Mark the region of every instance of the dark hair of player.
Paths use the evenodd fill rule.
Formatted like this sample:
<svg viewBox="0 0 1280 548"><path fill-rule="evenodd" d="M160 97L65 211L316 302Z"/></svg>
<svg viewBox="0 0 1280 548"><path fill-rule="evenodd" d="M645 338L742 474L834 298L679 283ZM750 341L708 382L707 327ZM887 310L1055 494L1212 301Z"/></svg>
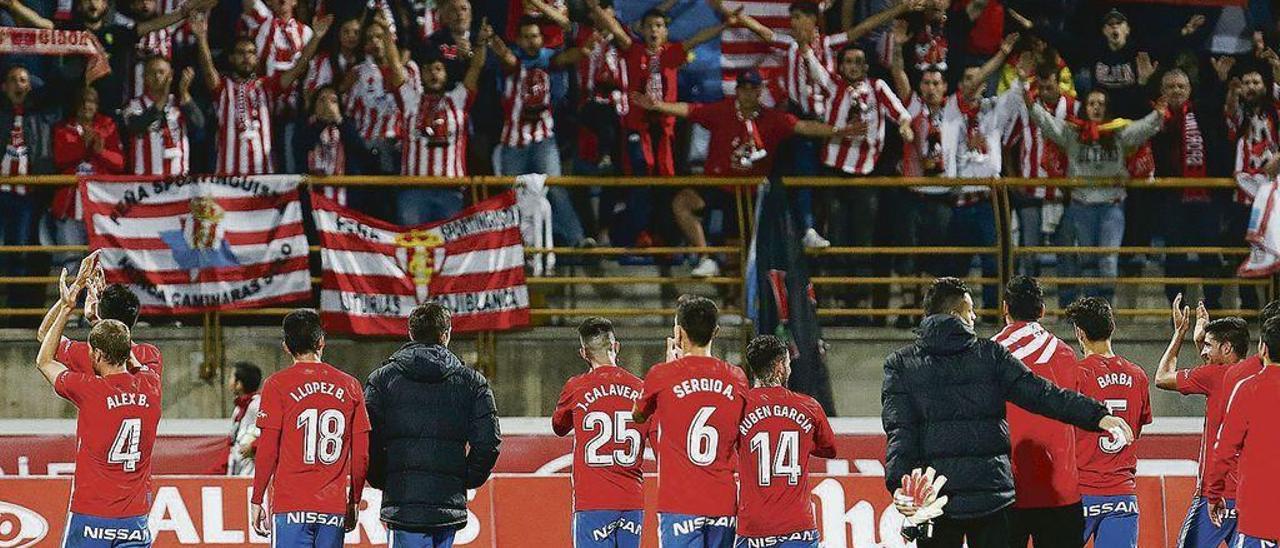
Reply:
<svg viewBox="0 0 1280 548"><path fill-rule="evenodd" d="M443 344L445 335L451 330L451 311L445 306L437 302L430 302L417 307L411 312L409 320L409 333L412 341L428 344Z"/></svg>
<svg viewBox="0 0 1280 548"><path fill-rule="evenodd" d="M1280 300L1276 300L1268 303L1263 307L1259 313L1258 324L1260 328L1269 320L1272 318L1280 316Z"/></svg>
<svg viewBox="0 0 1280 548"><path fill-rule="evenodd" d="M110 319L100 321L93 326L88 337L88 342L90 347L103 353L103 358L109 365L122 365L128 360L131 354L132 346L129 328L121 321Z"/></svg>
<svg viewBox="0 0 1280 548"><path fill-rule="evenodd" d="M544 20L541 16L535 15L527 14L520 17L518 21L517 29L523 29L528 26L538 26L540 27Z"/></svg>
<svg viewBox="0 0 1280 548"><path fill-rule="evenodd" d="M866 53L862 48L855 44L847 44L841 47L836 57L837 60L843 60L845 55L849 52L856 51ZM865 56L864 59L865 62Z"/></svg>
<svg viewBox="0 0 1280 548"><path fill-rule="evenodd" d="M748 367L755 379L767 379L773 375L779 361L789 354L789 349L786 343L774 335L759 335L749 341L746 352L746 359Z"/></svg>
<svg viewBox="0 0 1280 548"><path fill-rule="evenodd" d="M1035 71L1035 75L1038 80L1052 79L1056 81L1060 79L1060 69L1057 65L1048 63L1038 64Z"/></svg>
<svg viewBox="0 0 1280 548"><path fill-rule="evenodd" d="M1031 322L1038 321L1043 316L1044 308L1043 290L1038 281L1034 278L1023 275L1017 275L1010 279L1006 286L1005 301L1007 303L1010 317L1016 321Z"/></svg>
<svg viewBox="0 0 1280 548"><path fill-rule="evenodd" d="M1237 356L1241 357L1249 355L1249 335L1247 322L1243 319L1238 317L1226 317L1211 321L1206 327L1205 331L1206 335L1212 335L1216 341L1224 341L1228 343Z"/></svg>
<svg viewBox="0 0 1280 548"><path fill-rule="evenodd" d="M718 306L712 301L704 297L685 295L679 299L677 306L677 323L685 332L693 344L700 347L708 346L715 335L718 327Z"/></svg>
<svg viewBox="0 0 1280 548"><path fill-rule="evenodd" d="M1267 359L1274 363L1280 361L1280 318L1273 317L1269 319L1263 324L1261 336L1263 342L1267 347Z"/></svg>
<svg viewBox="0 0 1280 548"><path fill-rule="evenodd" d="M234 371L233 376L234 380L240 383L246 392L251 393L256 391L260 388L262 377L262 373L259 367L249 362L240 361L233 365Z"/></svg>
<svg viewBox="0 0 1280 548"><path fill-rule="evenodd" d="M1098 297L1083 297L1069 305L1065 312L1066 317L1078 328L1083 332L1088 341L1101 341L1110 339L1114 331L1115 325L1111 305L1105 300Z"/></svg>
<svg viewBox="0 0 1280 548"><path fill-rule="evenodd" d="M304 308L294 310L287 314L282 321L282 326L285 347L289 353L295 356L318 351L325 336L321 322L320 315L313 309Z"/></svg>
<svg viewBox="0 0 1280 548"><path fill-rule="evenodd" d="M640 20L643 25L646 22L651 18L660 18L665 22L669 22L669 17L665 12L656 8L651 8L644 12Z"/></svg>
<svg viewBox="0 0 1280 548"><path fill-rule="evenodd" d="M103 320L116 320L123 323L131 329L136 323L139 316L140 304L138 297L124 285L118 284L113 284L106 287L100 296L97 311L99 318Z"/></svg>
<svg viewBox="0 0 1280 548"><path fill-rule="evenodd" d="M967 286L962 280L952 277L943 277L935 280L930 286L924 298L924 309L926 315L949 313L958 309L963 301L965 295L969 293Z"/></svg>
<svg viewBox="0 0 1280 548"><path fill-rule="evenodd" d="M796 0L789 5L788 10L789 14L801 13L816 18L820 17L820 11L817 2L810 0Z"/></svg>
<svg viewBox="0 0 1280 548"><path fill-rule="evenodd" d="M581 347L594 356L599 357L610 350L615 339L612 321L602 317L589 317L582 321L578 328Z"/></svg>

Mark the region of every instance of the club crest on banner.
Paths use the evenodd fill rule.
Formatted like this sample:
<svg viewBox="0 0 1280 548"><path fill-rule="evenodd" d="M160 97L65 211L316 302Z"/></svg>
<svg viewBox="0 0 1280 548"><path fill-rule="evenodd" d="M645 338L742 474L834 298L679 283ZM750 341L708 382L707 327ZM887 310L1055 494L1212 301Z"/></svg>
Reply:
<svg viewBox="0 0 1280 548"><path fill-rule="evenodd" d="M398 263L414 282L417 304L425 303L430 296L429 288L432 277L440 265L444 264L446 251L442 244L446 242L438 229L415 229L396 235L394 241L398 248L395 255Z"/></svg>

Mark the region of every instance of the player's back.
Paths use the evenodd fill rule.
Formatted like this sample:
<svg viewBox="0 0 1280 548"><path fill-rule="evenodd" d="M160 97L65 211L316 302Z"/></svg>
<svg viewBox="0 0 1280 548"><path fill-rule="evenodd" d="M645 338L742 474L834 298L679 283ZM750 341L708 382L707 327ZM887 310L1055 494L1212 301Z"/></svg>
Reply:
<svg viewBox="0 0 1280 548"><path fill-rule="evenodd" d="M809 455L827 458L835 457L834 436L824 411L811 397L793 392L781 386L752 388L746 395L746 408L739 430L739 480L738 535L742 537L772 537L816 530L816 524L809 498Z"/></svg>
<svg viewBox="0 0 1280 548"><path fill-rule="evenodd" d="M151 457L161 412L160 399L160 377L155 371L143 370L133 373L118 373L100 377L95 374L67 370L56 379L55 390L78 407L76 467L71 509L73 513L106 518L121 518L145 515L149 512L152 499L151 472Z"/></svg>
<svg viewBox="0 0 1280 548"><path fill-rule="evenodd" d="M1079 501L1074 427L1030 412L1012 404L1007 404L1006 413L1011 445L1011 462L1014 474L1016 497L1015 506L1021 508L1043 508L1063 506ZM1012 322L992 339L1005 347L1034 373L1065 389L1076 390L1078 385L1078 366L1075 352L1069 345L1046 330L1038 322Z"/></svg>
<svg viewBox="0 0 1280 548"><path fill-rule="evenodd" d="M1112 414L1126 421L1136 437L1140 435L1142 427L1152 421L1149 392L1149 380L1143 369L1119 356L1105 357L1091 353L1080 362L1080 392L1104 403ZM1077 460L1079 471L1081 493L1089 495L1109 495L1132 494L1136 488L1135 480L1137 457L1135 446L1115 440L1110 433L1077 430Z"/></svg>
<svg viewBox="0 0 1280 548"><path fill-rule="evenodd" d="M670 362L655 365L645 377L644 392L637 406L651 418L658 429L657 446L659 486L658 512L698 516L733 516L736 510L735 453L738 441L738 428L743 412L747 385L745 371L712 357L688 356Z"/></svg>
<svg viewBox="0 0 1280 548"><path fill-rule="evenodd" d="M575 449L572 469L574 510L630 510L643 508L643 475L641 467L647 425L634 424L632 412L643 386L641 380L629 371L617 366L600 366L567 381L552 419L553 428L558 435L566 435L571 429L574 433Z"/></svg>
<svg viewBox="0 0 1280 548"><path fill-rule="evenodd" d="M88 343L84 341L79 341L63 337L60 342L55 355L55 359L75 372L93 373L93 364ZM155 346L148 343L134 343L131 352L133 358L142 366L152 370L162 377L163 371L163 361L161 351ZM133 371L131 363L129 371Z"/></svg>
<svg viewBox="0 0 1280 548"><path fill-rule="evenodd" d="M370 429L361 385L355 378L325 363L298 362L272 375L263 383L258 426L265 431L274 429L279 431L279 454L271 490L271 511L275 513L307 511L341 515L345 513L350 481L351 440L354 432Z"/></svg>

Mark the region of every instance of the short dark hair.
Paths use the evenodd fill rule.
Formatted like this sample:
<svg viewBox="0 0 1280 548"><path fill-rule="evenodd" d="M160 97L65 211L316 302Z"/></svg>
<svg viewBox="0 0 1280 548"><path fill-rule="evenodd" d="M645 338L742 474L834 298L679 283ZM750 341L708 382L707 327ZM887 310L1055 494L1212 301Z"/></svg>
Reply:
<svg viewBox="0 0 1280 548"><path fill-rule="evenodd" d="M1068 306L1065 312L1066 317L1078 328L1082 330L1089 341L1101 341L1109 339L1113 334L1115 325L1111 305L1104 299L1097 297L1085 297L1077 300Z"/></svg>
<svg viewBox="0 0 1280 548"><path fill-rule="evenodd" d="M704 297L688 295L684 295L678 300L677 309L677 323L685 332L694 344L701 347L709 345L715 335L718 325L718 306L712 301Z"/></svg>
<svg viewBox="0 0 1280 548"><path fill-rule="evenodd" d="M772 375L777 363L789 354L789 346L779 338L773 335L759 335L750 340L747 346L746 355L747 366L755 379L765 378Z"/></svg>
<svg viewBox="0 0 1280 548"><path fill-rule="evenodd" d="M598 352L607 352L615 340L613 323L604 317L589 317L582 321L578 328L581 347L594 355Z"/></svg>
<svg viewBox="0 0 1280 548"><path fill-rule="evenodd" d="M640 19L642 24L647 20L654 17L663 19L665 22L669 22L669 17L666 12L656 8L650 8L643 13Z"/></svg>
<svg viewBox="0 0 1280 548"><path fill-rule="evenodd" d="M1060 69L1056 64L1046 63L1041 63L1036 68L1035 75L1037 79L1047 79L1052 78L1055 80L1060 80Z"/></svg>
<svg viewBox="0 0 1280 548"><path fill-rule="evenodd" d="M954 277L942 277L934 280L927 291L923 303L925 315L931 315L950 312L957 309L969 290L964 281Z"/></svg>
<svg viewBox="0 0 1280 548"><path fill-rule="evenodd" d="M443 343L443 338L451 329L451 312L449 308L439 302L429 302L415 308L411 313L409 319L409 333L412 341L428 344L436 344Z"/></svg>
<svg viewBox="0 0 1280 548"><path fill-rule="evenodd" d="M536 26L541 27L545 19L538 15L526 14L518 18L517 29L522 29L527 26Z"/></svg>
<svg viewBox="0 0 1280 548"><path fill-rule="evenodd" d="M282 321L282 328L285 346L288 352L295 356L319 350L321 343L325 336L319 313L315 309L305 308L292 310Z"/></svg>
<svg viewBox="0 0 1280 548"><path fill-rule="evenodd" d="M1280 300L1276 300L1268 303L1263 307L1259 313L1258 324L1260 328L1270 319L1276 317L1280 317Z"/></svg>
<svg viewBox="0 0 1280 548"><path fill-rule="evenodd" d="M1044 314L1044 294L1040 283L1034 278L1023 275L1016 275L1006 284L1005 301L1008 306L1009 314L1013 320L1027 322L1038 321Z"/></svg>
<svg viewBox="0 0 1280 548"><path fill-rule="evenodd" d="M1262 342L1267 345L1267 358L1272 362L1276 362L1280 361L1280 318L1272 317L1265 322L1262 327L1261 338Z"/></svg>
<svg viewBox="0 0 1280 548"><path fill-rule="evenodd" d="M864 55L864 62L865 60L865 50L861 47L856 44L850 43L852 44L847 44L841 47L836 57L837 62L843 60L844 55L849 52L854 51L862 52Z"/></svg>
<svg viewBox="0 0 1280 548"><path fill-rule="evenodd" d="M233 365L234 371L233 378L241 384L247 392L255 392L260 388L262 377L261 369L253 363L242 361L237 362Z"/></svg>
<svg viewBox="0 0 1280 548"><path fill-rule="evenodd" d="M802 13L816 18L820 17L820 10L818 4L812 0L796 0L791 3L788 8L788 13Z"/></svg>
<svg viewBox="0 0 1280 548"><path fill-rule="evenodd" d="M121 365L129 360L132 350L131 336L129 328L122 321L107 319L94 324L89 334L88 341L90 347L103 353L104 360L111 365Z"/></svg>
<svg viewBox="0 0 1280 548"><path fill-rule="evenodd" d="M1225 317L1211 321L1205 328L1206 335L1212 335L1215 340L1228 342L1236 354L1242 357L1248 355L1249 335L1247 322L1243 318L1237 317Z"/></svg>
<svg viewBox="0 0 1280 548"><path fill-rule="evenodd" d="M99 318L103 320L111 319L119 321L131 328L135 325L139 316L140 302L137 296L126 286L119 284L113 284L106 287L100 296L97 311Z"/></svg>

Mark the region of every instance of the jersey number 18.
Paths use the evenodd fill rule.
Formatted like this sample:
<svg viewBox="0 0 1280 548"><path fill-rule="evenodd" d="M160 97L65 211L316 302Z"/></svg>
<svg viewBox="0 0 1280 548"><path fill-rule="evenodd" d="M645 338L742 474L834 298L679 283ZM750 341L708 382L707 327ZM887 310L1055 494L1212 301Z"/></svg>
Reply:
<svg viewBox="0 0 1280 548"><path fill-rule="evenodd" d="M335 464L341 456L343 447L343 436L345 432L345 417L338 409L326 409L322 411L311 407L298 415L296 427L303 431L303 463L308 464L316 464L317 458L321 464Z"/></svg>

